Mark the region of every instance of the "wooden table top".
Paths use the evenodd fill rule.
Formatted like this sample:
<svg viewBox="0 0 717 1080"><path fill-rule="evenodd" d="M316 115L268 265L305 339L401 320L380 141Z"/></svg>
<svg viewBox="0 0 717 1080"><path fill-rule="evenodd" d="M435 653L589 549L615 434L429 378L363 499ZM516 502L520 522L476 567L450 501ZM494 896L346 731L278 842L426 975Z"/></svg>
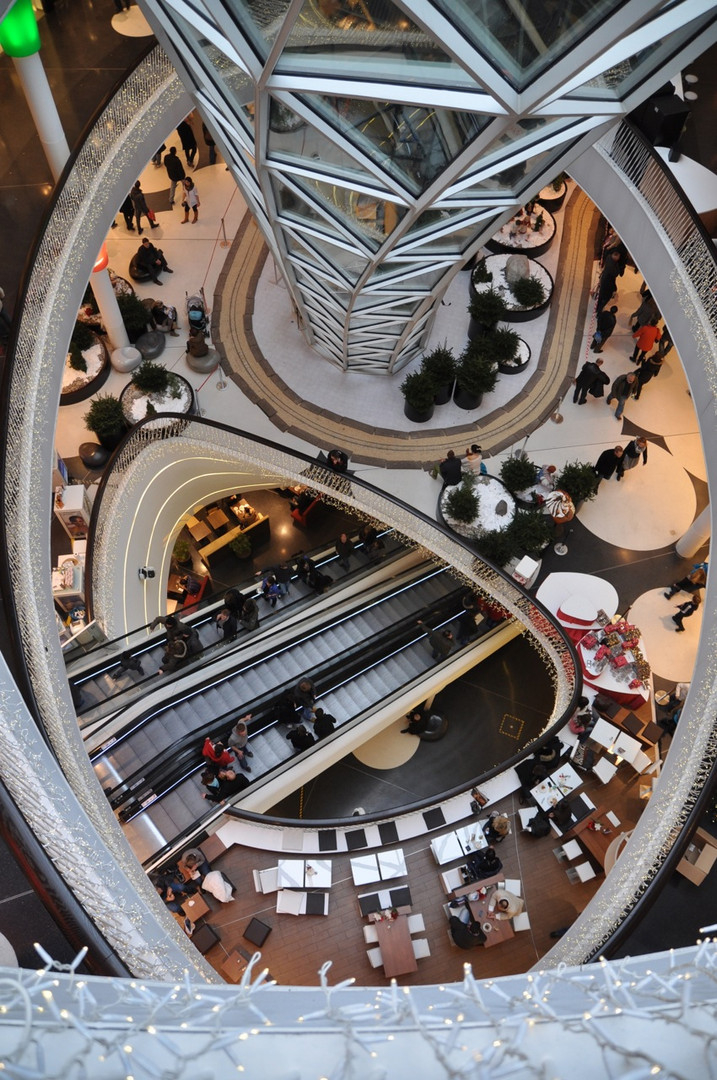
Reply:
<svg viewBox="0 0 717 1080"><path fill-rule="evenodd" d="M211 910L209 906L200 893L196 893L188 898L181 906L186 916L195 922L200 918Z"/></svg>
<svg viewBox="0 0 717 1080"><path fill-rule="evenodd" d="M207 518L214 529L218 529L229 523L230 519L222 509L218 507L216 507L207 512Z"/></svg>
<svg viewBox="0 0 717 1080"><path fill-rule="evenodd" d="M394 919L388 919L375 923L385 976L390 978L416 971L418 967L408 927L408 918L403 914Z"/></svg>
<svg viewBox="0 0 717 1080"><path fill-rule="evenodd" d="M621 822L619 826L613 825L606 817L607 810L599 806L597 810L575 825L565 833L565 838L574 837L578 838L588 852L602 868L605 864L605 855L610 845L617 835L622 832L629 832L634 828L634 824L630 822ZM603 829L596 831L588 826L596 822L610 831L606 833Z"/></svg>
<svg viewBox="0 0 717 1080"><path fill-rule="evenodd" d="M487 948L499 944L514 937L514 932L511 919L499 919L489 913L489 906L491 895L494 890L495 886L487 888L486 897L475 900L469 900L469 906L473 917L484 929L484 924L490 924L492 928L490 931L485 931L486 939L483 947Z"/></svg>

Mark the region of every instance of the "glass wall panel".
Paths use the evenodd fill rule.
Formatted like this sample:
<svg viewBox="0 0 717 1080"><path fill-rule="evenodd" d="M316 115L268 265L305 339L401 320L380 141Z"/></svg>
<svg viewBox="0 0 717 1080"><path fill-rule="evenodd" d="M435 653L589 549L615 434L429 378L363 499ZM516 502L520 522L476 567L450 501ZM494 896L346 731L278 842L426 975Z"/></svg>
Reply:
<svg viewBox="0 0 717 1080"><path fill-rule="evenodd" d="M395 78L441 86L473 86L472 78L436 42L403 11L388 0L306 0L294 25L277 68L282 73L306 73L335 76L338 66L345 77L367 80Z"/></svg>
<svg viewBox="0 0 717 1080"><path fill-rule="evenodd" d="M626 0L434 0L435 6L474 43L476 47L515 88L522 89L552 65L589 32L602 23L605 18L622 7Z"/></svg>
<svg viewBox="0 0 717 1080"><path fill-rule="evenodd" d="M487 115L415 106L386 101L323 96L308 97L304 99L365 154L416 194L425 189L459 153L487 127L493 117Z"/></svg>
<svg viewBox="0 0 717 1080"><path fill-rule="evenodd" d="M209 81L216 79L220 91L231 104L233 114L247 131L253 131L254 115L254 88L251 78L213 43L203 36L199 30L172 9L171 16L186 37L194 43L200 63L205 64Z"/></svg>
<svg viewBox="0 0 717 1080"><path fill-rule="evenodd" d="M333 216L337 216L367 241L375 250L405 214L405 207L373 195L365 194L332 182L303 178L298 186L320 198Z"/></svg>
<svg viewBox="0 0 717 1080"><path fill-rule="evenodd" d="M283 24L286 13L290 5L290 0L233 0L231 6L235 11L235 16L239 29L250 38L256 47L259 55L265 57Z"/></svg>

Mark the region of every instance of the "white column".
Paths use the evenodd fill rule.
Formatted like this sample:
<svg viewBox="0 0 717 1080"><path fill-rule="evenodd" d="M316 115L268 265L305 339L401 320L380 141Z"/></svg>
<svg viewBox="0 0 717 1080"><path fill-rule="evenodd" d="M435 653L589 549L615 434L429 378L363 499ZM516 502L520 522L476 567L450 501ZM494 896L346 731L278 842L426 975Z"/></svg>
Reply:
<svg viewBox="0 0 717 1080"><path fill-rule="evenodd" d="M108 270L105 268L95 272L91 275L90 282L97 305L113 349L129 346L129 339L122 319L114 290L109 275Z"/></svg>
<svg viewBox="0 0 717 1080"><path fill-rule="evenodd" d="M677 543L675 549L678 555L684 558L691 558L709 539L711 534L710 517L710 508L709 503L693 522Z"/></svg>
<svg viewBox="0 0 717 1080"><path fill-rule="evenodd" d="M70 154L69 148L39 53L35 53L26 57L12 57L21 84L54 179L58 179Z"/></svg>

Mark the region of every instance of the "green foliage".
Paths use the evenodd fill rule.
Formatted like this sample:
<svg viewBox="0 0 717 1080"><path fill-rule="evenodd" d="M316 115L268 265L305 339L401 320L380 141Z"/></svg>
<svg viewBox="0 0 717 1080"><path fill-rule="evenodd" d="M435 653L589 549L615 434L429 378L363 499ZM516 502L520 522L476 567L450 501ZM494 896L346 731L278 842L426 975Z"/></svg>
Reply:
<svg viewBox="0 0 717 1080"><path fill-rule="evenodd" d="M452 488L446 499L446 509L451 518L457 522L469 524L476 518L478 511L478 499L473 490L473 484L464 480L461 484Z"/></svg>
<svg viewBox="0 0 717 1080"><path fill-rule="evenodd" d="M597 493L600 478L594 473L593 465L576 461L565 464L557 479L557 488L566 491L576 505L580 502L593 500Z"/></svg>
<svg viewBox="0 0 717 1080"><path fill-rule="evenodd" d="M428 412L433 405L435 390L432 378L423 371L416 371L407 375L401 385L401 390L408 404L419 413Z"/></svg>
<svg viewBox="0 0 717 1080"><path fill-rule="evenodd" d="M69 361L70 367L74 370L87 373L87 364L78 346L73 342L71 342L69 352L70 359Z"/></svg>
<svg viewBox="0 0 717 1080"><path fill-rule="evenodd" d="M435 391L448 383L452 383L455 377L456 362L452 349L442 346L423 356L420 372L430 378Z"/></svg>
<svg viewBox="0 0 717 1080"><path fill-rule="evenodd" d="M518 510L508 530L516 554L527 555L537 559L553 537L553 525L551 519L546 515L538 511L526 511Z"/></svg>
<svg viewBox="0 0 717 1080"><path fill-rule="evenodd" d="M131 340L135 340L139 336L146 331L149 319L148 311L135 293L118 295L117 301L127 333Z"/></svg>
<svg viewBox="0 0 717 1080"><path fill-rule="evenodd" d="M80 321L76 321L71 338L71 343L77 346L78 350L83 351L90 348L96 343L97 339L95 334L87 325Z"/></svg>
<svg viewBox="0 0 717 1080"><path fill-rule="evenodd" d="M469 312L471 316L478 324L487 329L494 329L500 320L504 318L506 313L506 304L501 294L492 288L478 292L470 299Z"/></svg>
<svg viewBox="0 0 717 1080"><path fill-rule="evenodd" d="M483 258L475 267L472 274L472 278L474 285L477 284L493 282L493 274L488 269L485 261Z"/></svg>
<svg viewBox="0 0 717 1080"><path fill-rule="evenodd" d="M475 539L474 544L479 553L495 565L499 567L504 567L515 554L514 547L508 530L488 532Z"/></svg>
<svg viewBox="0 0 717 1080"><path fill-rule="evenodd" d="M523 308L533 308L538 306L544 302L546 298L546 294L545 289L541 281L533 276L525 278L520 278L511 285L511 291L518 305Z"/></svg>
<svg viewBox="0 0 717 1080"><path fill-rule="evenodd" d="M180 534L175 542L173 550L173 557L180 563L185 563L191 558L191 547L188 539L184 536Z"/></svg>
<svg viewBox="0 0 717 1080"><path fill-rule="evenodd" d="M543 212L541 211L537 216L534 224L533 229L537 232L541 230L543 226L545 221Z"/></svg>
<svg viewBox="0 0 717 1080"><path fill-rule="evenodd" d="M230 542L229 546L231 550L238 558L243 559L247 558L251 555L252 547L250 537L245 533L240 533L235 539Z"/></svg>
<svg viewBox="0 0 717 1080"><path fill-rule="evenodd" d="M481 351L481 338L478 338L467 346L460 358L456 376L459 387L468 394L478 396L482 394L491 392L495 387L498 377L497 368L491 359L483 355Z"/></svg>
<svg viewBox="0 0 717 1080"><path fill-rule="evenodd" d="M520 345L520 337L516 331L506 327L501 327L486 334L477 340L480 344L483 351L482 354L496 364L504 364L517 359Z"/></svg>
<svg viewBox="0 0 717 1080"><path fill-rule="evenodd" d="M567 179L567 175L565 172L561 172L552 182L552 186L556 194L560 192Z"/></svg>
<svg viewBox="0 0 717 1080"><path fill-rule="evenodd" d="M520 457L510 457L503 461L500 467L500 478L511 493L515 494L530 487L536 482L538 468L528 459Z"/></svg>
<svg viewBox="0 0 717 1080"><path fill-rule="evenodd" d="M133 372L131 381L134 386L143 393L165 394L170 385L170 373L163 365L155 363L150 360L144 360L140 366Z"/></svg>
<svg viewBox="0 0 717 1080"><path fill-rule="evenodd" d="M86 427L100 438L111 437L124 430L125 422L121 403L118 398L110 394L100 394L91 402L89 410L83 417Z"/></svg>

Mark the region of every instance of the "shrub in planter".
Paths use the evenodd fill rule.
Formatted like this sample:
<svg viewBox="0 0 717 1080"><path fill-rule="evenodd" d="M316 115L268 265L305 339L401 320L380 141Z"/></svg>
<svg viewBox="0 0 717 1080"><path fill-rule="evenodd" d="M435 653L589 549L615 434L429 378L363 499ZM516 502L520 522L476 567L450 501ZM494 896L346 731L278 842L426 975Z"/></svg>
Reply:
<svg viewBox="0 0 717 1080"><path fill-rule="evenodd" d="M509 530L487 532L473 542L480 555L499 567L504 567L517 553Z"/></svg>
<svg viewBox="0 0 717 1080"><path fill-rule="evenodd" d="M500 478L511 493L515 494L528 488L535 484L538 472L537 468L529 459L521 457L509 457L500 465Z"/></svg>
<svg viewBox="0 0 717 1080"><path fill-rule="evenodd" d="M76 345L79 351L83 351L92 347L97 341L96 335L87 325L80 321L76 321L71 338L71 344Z"/></svg>
<svg viewBox="0 0 717 1080"><path fill-rule="evenodd" d="M89 410L83 417L86 427L95 434L103 445L109 449L114 449L121 439L125 431L125 424L122 406L118 398L110 394L99 394L91 403Z"/></svg>
<svg viewBox="0 0 717 1080"><path fill-rule="evenodd" d="M494 390L498 378L498 374L496 366L492 359L484 355L480 338L468 345L461 356L456 375L457 383L466 393L479 396Z"/></svg>
<svg viewBox="0 0 717 1080"><path fill-rule="evenodd" d="M488 270L484 259L482 259L476 266L473 271L472 278L474 284L488 283L493 281L493 274Z"/></svg>
<svg viewBox="0 0 717 1080"><path fill-rule="evenodd" d="M404 410L407 417L416 422L425 422L432 416L434 404L435 389L433 381L424 371L416 371L407 375L401 385L401 390L405 399L405 405Z"/></svg>
<svg viewBox="0 0 717 1080"><path fill-rule="evenodd" d="M563 186L566 182L569 174L561 172L552 182L553 189L556 193L560 193Z"/></svg>
<svg viewBox="0 0 717 1080"><path fill-rule="evenodd" d="M173 550L173 556L176 561L181 564L189 562L191 558L191 547L187 538L181 535L180 535L175 542Z"/></svg>
<svg viewBox="0 0 717 1080"><path fill-rule="evenodd" d="M244 533L240 533L235 539L231 541L229 545L230 549L237 558L244 559L248 558L251 554L252 547L250 537Z"/></svg>
<svg viewBox="0 0 717 1080"><path fill-rule="evenodd" d="M474 521L478 513L478 499L473 490L473 485L469 479L464 479L461 484L454 487L446 498L445 507L446 511L454 521L469 524Z"/></svg>
<svg viewBox="0 0 717 1080"><path fill-rule="evenodd" d="M531 308L540 306L545 301L546 297L545 289L543 285L536 277L530 276L515 281L511 286L511 291L518 305L524 308Z"/></svg>
<svg viewBox="0 0 717 1080"><path fill-rule="evenodd" d="M130 341L134 343L142 334L146 332L149 319L148 311L134 293L118 295L117 300L124 325Z"/></svg>
<svg viewBox="0 0 717 1080"><path fill-rule="evenodd" d="M71 341L69 351L69 361L70 367L74 370L82 372L87 372L87 363L82 354L77 344L73 341Z"/></svg>
<svg viewBox="0 0 717 1080"><path fill-rule="evenodd" d="M575 461L564 466L557 479L556 486L567 493L576 505L580 502L592 500L598 492L599 478L595 473L592 465Z"/></svg>
<svg viewBox="0 0 717 1080"><path fill-rule="evenodd" d="M518 510L509 528L512 543L520 554L538 558L540 554L553 538L553 527L552 520L546 515L538 511L530 511Z"/></svg>
<svg viewBox="0 0 717 1080"><path fill-rule="evenodd" d="M133 372L131 381L141 392L149 394L154 393L159 395L166 393L170 386L170 373L163 365L154 363L150 360L144 360L140 366Z"/></svg>
<svg viewBox="0 0 717 1080"><path fill-rule="evenodd" d="M481 339L482 346L489 351L482 353L497 364L505 364L516 359L519 352L520 338L517 332L506 327L500 327Z"/></svg>
<svg viewBox="0 0 717 1080"><path fill-rule="evenodd" d="M434 388L434 404L443 404L450 400L451 390L455 379L456 361L452 350L444 346L437 348L424 356L421 366L421 373L427 376L431 381Z"/></svg>
<svg viewBox="0 0 717 1080"><path fill-rule="evenodd" d="M506 304L501 294L495 290L491 289L479 291L471 298L469 306L469 314L475 322L486 330L493 330L506 315Z"/></svg>

